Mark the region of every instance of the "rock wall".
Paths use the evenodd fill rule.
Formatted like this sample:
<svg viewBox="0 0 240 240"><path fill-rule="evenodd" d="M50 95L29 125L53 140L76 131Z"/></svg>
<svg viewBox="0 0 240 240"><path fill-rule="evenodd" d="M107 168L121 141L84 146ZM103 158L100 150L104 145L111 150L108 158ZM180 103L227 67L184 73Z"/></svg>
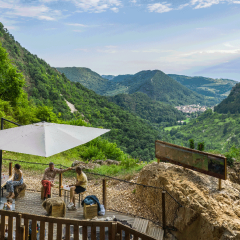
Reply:
<svg viewBox="0 0 240 240"><path fill-rule="evenodd" d="M218 191L218 179L190 170L167 163L153 163L144 167L140 173L138 179L138 183L154 186L163 187L178 201L184 206L180 208L177 214L174 225L179 231L173 232L177 239L182 240L220 240L229 239L240 240L240 185L239 185L228 180L222 182L222 190ZM136 193L140 199L148 205L150 211L154 211L161 218L161 209L159 200L160 196L154 199L149 196L148 198L141 192L137 191ZM166 203L167 209L171 208L172 204L169 199L166 199Z"/></svg>

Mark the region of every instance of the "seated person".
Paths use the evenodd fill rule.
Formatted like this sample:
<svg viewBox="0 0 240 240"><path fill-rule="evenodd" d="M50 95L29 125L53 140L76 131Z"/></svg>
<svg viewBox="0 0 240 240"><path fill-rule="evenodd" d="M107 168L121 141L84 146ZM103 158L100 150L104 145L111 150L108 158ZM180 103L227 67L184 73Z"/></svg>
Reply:
<svg viewBox="0 0 240 240"><path fill-rule="evenodd" d="M7 203L4 203L3 209L6 210L12 210L12 200L10 197L8 200L7 198Z"/></svg>
<svg viewBox="0 0 240 240"><path fill-rule="evenodd" d="M74 185L70 185L70 202L68 206L68 209L76 209L75 202L75 198L74 194L78 194L82 192L86 191L86 189L88 182L86 174L84 173L80 167L76 167L75 172L76 170L77 176L76 184Z"/></svg>
<svg viewBox="0 0 240 240"><path fill-rule="evenodd" d="M51 187L54 186L54 180L57 173L62 173L72 169L71 167L66 169L60 169L54 168L54 163L50 162L49 165L49 167L45 169L42 181L42 184L44 188L44 200L48 197L50 197L51 191Z"/></svg>
<svg viewBox="0 0 240 240"><path fill-rule="evenodd" d="M6 182L6 188L8 193L9 191L9 196L8 194L7 198L13 198L15 197L14 190L14 186L22 185L23 183L23 174L21 170L20 171L21 166L19 164L15 164L14 169L14 176L13 180L10 180Z"/></svg>

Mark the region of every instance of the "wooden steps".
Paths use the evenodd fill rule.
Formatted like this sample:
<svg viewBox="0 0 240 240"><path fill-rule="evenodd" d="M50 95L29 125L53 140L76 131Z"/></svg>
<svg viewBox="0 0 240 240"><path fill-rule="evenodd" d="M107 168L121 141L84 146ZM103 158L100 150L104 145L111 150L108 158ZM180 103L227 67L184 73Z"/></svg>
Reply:
<svg viewBox="0 0 240 240"><path fill-rule="evenodd" d="M135 218L134 221L132 228L142 233L146 233L149 221L144 219L139 218Z"/></svg>
<svg viewBox="0 0 240 240"><path fill-rule="evenodd" d="M148 235L156 239L157 240L163 240L164 232L164 230L162 228L154 226L149 226L149 220L139 218L135 218L133 223L132 228L140 232Z"/></svg>
<svg viewBox="0 0 240 240"><path fill-rule="evenodd" d="M163 240L164 232L164 230L162 228L158 227L150 227L147 232L147 236L148 235L152 237L153 237L158 240Z"/></svg>

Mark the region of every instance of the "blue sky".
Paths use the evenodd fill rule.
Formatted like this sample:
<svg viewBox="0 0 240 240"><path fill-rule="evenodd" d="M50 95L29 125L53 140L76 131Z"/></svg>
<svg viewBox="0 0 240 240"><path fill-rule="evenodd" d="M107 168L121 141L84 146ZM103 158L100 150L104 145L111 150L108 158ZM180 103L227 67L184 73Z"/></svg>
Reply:
<svg viewBox="0 0 240 240"><path fill-rule="evenodd" d="M183 74L191 76L203 76L221 78L228 78L240 81L240 0L171 0L167 1L143 0L0 0L0 20L20 44L34 54L48 62L52 67L88 67L100 74L132 74L142 70L151 70L158 69L168 73Z"/></svg>

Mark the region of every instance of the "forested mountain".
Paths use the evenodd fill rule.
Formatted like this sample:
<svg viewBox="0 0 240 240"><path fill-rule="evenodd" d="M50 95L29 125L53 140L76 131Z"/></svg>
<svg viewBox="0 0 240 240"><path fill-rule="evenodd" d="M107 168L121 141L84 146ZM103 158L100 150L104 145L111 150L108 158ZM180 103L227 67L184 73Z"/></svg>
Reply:
<svg viewBox="0 0 240 240"><path fill-rule="evenodd" d="M167 75L169 76L190 89L198 93L206 96L213 97L216 99L216 103L218 103L228 96L232 88L232 87L236 85L237 81L226 79L216 79L198 76L192 77L187 76L183 75L169 74Z"/></svg>
<svg viewBox="0 0 240 240"><path fill-rule="evenodd" d="M112 75L101 75L101 77L107 79L107 80L111 80L116 76Z"/></svg>
<svg viewBox="0 0 240 240"><path fill-rule="evenodd" d="M199 103L203 105L214 105L215 101L213 97L206 97L195 92L189 89L159 70L152 71L148 70L139 72L133 75L121 75L117 76L110 81L103 82L101 79L97 86L97 82L91 79L88 83L81 79L81 83L85 86L99 94L105 96L113 96L124 93L127 94L131 94L137 92L141 92L146 94L153 100L164 102L173 105L180 105L195 104ZM68 75L70 80L75 81L76 77L72 78L73 71L76 75L75 68L68 68L68 71L72 73ZM68 72L61 68L61 70L65 75Z"/></svg>
<svg viewBox="0 0 240 240"><path fill-rule="evenodd" d="M134 157L138 157L143 160L148 160L154 157L154 144L155 139L164 139L159 135L159 131L154 129L142 119L124 110L120 107L113 103L108 101L106 97L100 96L93 91L86 88L78 82L72 82L66 78L65 74L61 74L54 68L53 68L43 60L32 54L15 41L13 36L8 33L7 28L6 30L0 22L0 41L9 54L13 62L23 74L26 80L26 85L25 90L27 91L30 101L38 106L47 106L49 110L52 108L54 116L65 120L78 119L82 119L91 123L93 127L102 127L111 129L110 132L104 135L107 139L117 144L120 148ZM72 113L66 103L65 99L76 106L78 112ZM53 121L50 115L47 121ZM98 147L91 151L98 151ZM25 114L29 114L28 110Z"/></svg>
<svg viewBox="0 0 240 240"><path fill-rule="evenodd" d="M233 114L238 113L240 113L240 83L239 83L235 85L227 98L225 99L219 104L214 108L214 112L215 111L219 113L225 113L225 114L229 112Z"/></svg>
<svg viewBox="0 0 240 240"><path fill-rule="evenodd" d="M92 90L96 92L97 93L100 91L104 91L106 84L107 86L108 80L104 78L103 78L98 74L90 69L81 67L66 67L62 68L56 68L59 72L64 73L67 78L74 82L78 82L80 83L87 88Z"/></svg>
<svg viewBox="0 0 240 240"><path fill-rule="evenodd" d="M161 124L167 126L175 125L177 120L181 120L185 119L185 115L172 106L168 104L161 102L152 100L151 98L147 96L147 94L140 92L135 92L137 93L129 94L119 94L112 97L108 97L108 100L112 101L126 110L139 116L144 119L148 120L152 123L156 123Z"/></svg>
<svg viewBox="0 0 240 240"><path fill-rule="evenodd" d="M116 93L129 93L129 94L137 92L142 92L147 94L151 99L159 101L168 103L174 105L182 105L198 103L202 104L206 102L208 104L212 104L213 99L207 98L190 90L186 87L180 84L176 81L161 71L157 70L152 71L142 71L131 76L125 76L125 79L121 76L116 77L111 81L105 94L106 95L116 95Z"/></svg>

